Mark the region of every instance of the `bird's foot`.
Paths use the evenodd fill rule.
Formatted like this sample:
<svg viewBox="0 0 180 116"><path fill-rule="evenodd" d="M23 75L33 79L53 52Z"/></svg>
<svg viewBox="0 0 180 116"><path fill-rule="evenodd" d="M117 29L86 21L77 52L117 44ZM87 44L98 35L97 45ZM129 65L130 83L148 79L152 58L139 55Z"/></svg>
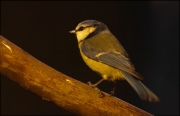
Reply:
<svg viewBox="0 0 180 116"><path fill-rule="evenodd" d="M110 96L114 96L115 94L115 85L113 89L110 93Z"/></svg>
<svg viewBox="0 0 180 116"><path fill-rule="evenodd" d="M91 84L90 80L88 83L87 81L87 85L91 86L91 87L95 88L94 84Z"/></svg>
<svg viewBox="0 0 180 116"><path fill-rule="evenodd" d="M110 96L114 96L115 94L114 90L113 92L112 90L110 93Z"/></svg>
<svg viewBox="0 0 180 116"><path fill-rule="evenodd" d="M102 98L106 95L101 91L99 90L98 94L99 92L99 98Z"/></svg>
<svg viewBox="0 0 180 116"><path fill-rule="evenodd" d="M97 91L98 91L100 99L101 98L103 98L105 96L103 92L95 86L97 85L95 84L90 83L92 82L87 82L87 86L88 85L92 87Z"/></svg>

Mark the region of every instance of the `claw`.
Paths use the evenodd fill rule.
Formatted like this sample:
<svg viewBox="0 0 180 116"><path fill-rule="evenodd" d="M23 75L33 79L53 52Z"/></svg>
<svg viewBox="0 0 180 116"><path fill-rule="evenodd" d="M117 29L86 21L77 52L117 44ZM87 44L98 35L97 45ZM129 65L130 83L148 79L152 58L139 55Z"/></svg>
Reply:
<svg viewBox="0 0 180 116"><path fill-rule="evenodd" d="M114 96L115 94L114 90L113 92L112 90L110 93L110 96Z"/></svg>
<svg viewBox="0 0 180 116"><path fill-rule="evenodd" d="M92 85L90 81L86 83L88 85L94 88L93 83Z"/></svg>
<svg viewBox="0 0 180 116"><path fill-rule="evenodd" d="M105 96L104 93L103 94L100 90L99 93L99 98L103 98Z"/></svg>
<svg viewBox="0 0 180 116"><path fill-rule="evenodd" d="M99 95L99 98L103 98L105 95L101 92L103 91L101 91L97 88L95 84L91 84L90 80L88 83L87 81L87 85L91 86L92 87L97 91L98 91Z"/></svg>

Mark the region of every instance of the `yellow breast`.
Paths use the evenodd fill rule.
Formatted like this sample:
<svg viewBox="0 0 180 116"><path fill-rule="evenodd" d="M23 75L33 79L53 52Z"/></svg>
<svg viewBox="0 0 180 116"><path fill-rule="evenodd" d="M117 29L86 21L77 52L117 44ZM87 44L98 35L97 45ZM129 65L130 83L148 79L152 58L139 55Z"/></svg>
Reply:
<svg viewBox="0 0 180 116"><path fill-rule="evenodd" d="M107 65L100 62L98 62L89 58L82 53L81 48L80 51L82 57L84 61L91 69L99 74L106 80L111 80L111 81L123 79L124 81L124 78L119 69L117 69L113 67ZM79 43L79 49L80 47L82 43Z"/></svg>

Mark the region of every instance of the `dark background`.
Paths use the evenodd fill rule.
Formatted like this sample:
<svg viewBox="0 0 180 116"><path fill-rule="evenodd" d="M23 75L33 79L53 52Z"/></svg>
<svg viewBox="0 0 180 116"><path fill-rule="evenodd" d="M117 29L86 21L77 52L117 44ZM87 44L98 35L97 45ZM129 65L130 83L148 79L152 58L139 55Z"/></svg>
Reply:
<svg viewBox="0 0 180 116"><path fill-rule="evenodd" d="M160 103L150 103L141 100L133 89L126 81L118 81L117 84L115 96L148 112L157 115L166 115L170 114L179 115L179 1L157 1L135 2L69 2L71 1L61 2L56 1L52 2L48 1L34 2L9 2L1 1L1 35L3 36L33 56L46 64L63 73L85 83L89 81L93 83L102 78L100 76L88 68L81 58L78 47L76 37L68 32L75 28L79 22L89 19L97 20L105 23L109 28L113 34L117 37L128 53L138 72L143 75L145 79L143 83L153 91L160 99ZM50 102L46 101L22 88L16 83L1 75L1 115L14 114L18 115L23 114L27 114L31 115L36 114L47 114L51 115L56 114L60 115L71 114L71 113L60 108ZM108 93L113 89L113 82L106 81L99 85L100 89Z"/></svg>

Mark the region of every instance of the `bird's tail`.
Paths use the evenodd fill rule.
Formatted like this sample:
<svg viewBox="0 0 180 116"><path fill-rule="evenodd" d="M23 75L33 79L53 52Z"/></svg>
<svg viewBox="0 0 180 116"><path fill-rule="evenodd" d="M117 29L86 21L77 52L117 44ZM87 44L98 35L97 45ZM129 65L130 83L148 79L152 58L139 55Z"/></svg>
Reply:
<svg viewBox="0 0 180 116"><path fill-rule="evenodd" d="M158 102L159 100L159 98L150 90L142 83L140 83L142 82L138 80L131 76L130 74L123 71L120 72L124 75L125 78L128 82L130 84L140 97L141 99L146 101L153 102Z"/></svg>

